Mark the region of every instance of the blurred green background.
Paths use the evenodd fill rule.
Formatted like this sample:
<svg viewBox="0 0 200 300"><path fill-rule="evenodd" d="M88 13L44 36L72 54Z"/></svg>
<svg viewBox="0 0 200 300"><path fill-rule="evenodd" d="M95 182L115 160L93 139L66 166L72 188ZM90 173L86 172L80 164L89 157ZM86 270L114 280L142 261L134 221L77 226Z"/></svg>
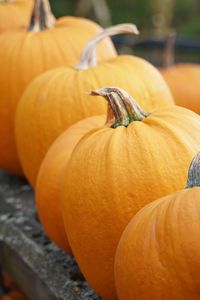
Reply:
<svg viewBox="0 0 200 300"><path fill-rule="evenodd" d="M175 62L191 62L200 63L200 0L50 0L54 14L57 16L72 15L87 17L96 21L104 27L114 24L125 22L131 22L136 24L141 33L139 37L130 36L125 38L121 37L114 39L119 52L124 53L134 53L147 59L158 66L165 65L163 58L167 40L170 35L175 33L176 37L174 45L174 54Z"/></svg>
<svg viewBox="0 0 200 300"><path fill-rule="evenodd" d="M169 15L169 20L171 27L176 28L177 34L188 35L200 35L200 0L106 0L107 4L110 10L111 18L113 24L124 22L132 22L136 23L139 28L143 31L152 31L155 26L155 22L154 18L158 10L162 10L159 6L163 6L163 12ZM74 15L79 1L77 0L50 0L55 14L59 16L70 14ZM83 5L87 5L88 0L85 0ZM97 3L101 0L96 0L96 4ZM94 3L95 1L90 1Z"/></svg>

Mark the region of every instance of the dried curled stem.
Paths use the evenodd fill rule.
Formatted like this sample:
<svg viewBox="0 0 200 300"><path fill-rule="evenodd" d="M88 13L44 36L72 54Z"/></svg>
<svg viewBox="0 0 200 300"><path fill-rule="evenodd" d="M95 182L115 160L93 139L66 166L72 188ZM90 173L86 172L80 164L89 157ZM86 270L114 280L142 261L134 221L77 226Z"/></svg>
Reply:
<svg viewBox="0 0 200 300"><path fill-rule="evenodd" d="M129 23L125 24L121 24L113 26L110 27L104 30L99 34L90 40L83 50L83 51L78 64L74 67L78 70L84 70L97 65L96 52L97 45L104 39L108 37L120 34L139 34L139 32L137 28L134 24L130 24Z"/></svg>

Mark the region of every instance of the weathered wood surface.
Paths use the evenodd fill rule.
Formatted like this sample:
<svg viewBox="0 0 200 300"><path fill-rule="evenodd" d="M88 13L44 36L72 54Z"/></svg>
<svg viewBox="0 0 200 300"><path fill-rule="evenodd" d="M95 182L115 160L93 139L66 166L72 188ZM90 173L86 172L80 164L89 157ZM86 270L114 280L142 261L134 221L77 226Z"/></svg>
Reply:
<svg viewBox="0 0 200 300"><path fill-rule="evenodd" d="M67 255L57 248L45 235L37 218L34 205L34 195L29 185L25 182L17 178L8 176L0 171L0 267L10 274L14 280L30 300L94 300L100 299L88 286L78 268L74 260L71 256ZM0 293L2 293L1 283L0 279Z"/></svg>

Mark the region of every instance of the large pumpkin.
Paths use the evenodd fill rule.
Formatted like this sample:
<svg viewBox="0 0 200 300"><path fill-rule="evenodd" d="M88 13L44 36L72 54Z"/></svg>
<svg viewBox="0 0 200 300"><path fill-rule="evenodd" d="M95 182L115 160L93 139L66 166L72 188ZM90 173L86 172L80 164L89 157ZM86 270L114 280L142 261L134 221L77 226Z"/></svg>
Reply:
<svg viewBox="0 0 200 300"><path fill-rule="evenodd" d="M200 114L200 65L196 64L186 63L177 64L165 69L162 69L161 72L163 76L170 88L174 98L176 104L182 106L191 110L199 114Z"/></svg>
<svg viewBox="0 0 200 300"><path fill-rule="evenodd" d="M56 244L67 252L71 254L71 249L69 245L62 218L60 201L61 193L61 184L64 170L67 164L73 150L81 137L91 130L103 126L105 123L105 116L95 116L80 121L76 123L69 128L56 139L48 151L41 165L38 175L36 187L36 205L40 220L49 236Z"/></svg>
<svg viewBox="0 0 200 300"><path fill-rule="evenodd" d="M88 98L88 91L96 88L100 85L118 85L126 89L137 97L138 101L143 104L146 109L153 109L160 106L167 106L172 104L173 102L170 92L160 74L153 66L144 60L137 57L124 55L113 58L104 63L96 64L95 53L97 43L107 36L122 33L137 33L135 26L128 24L123 24L106 29L102 34L95 37L85 48L81 57L80 61L75 68L61 68L53 70L42 75L29 85L19 104L16 119L16 138L19 155L24 171L30 183L34 186L39 168L44 157L48 149L57 136L69 126L83 118L92 115L106 112L106 104L102 101L98 101Z"/></svg>
<svg viewBox="0 0 200 300"><path fill-rule="evenodd" d="M5 31L21 29L21 30L26 28L31 15L31 10L33 5L33 1L31 0L0 0L0 33Z"/></svg>
<svg viewBox="0 0 200 300"><path fill-rule="evenodd" d="M102 31L100 27L90 21L78 18L68 17L62 19L55 22L49 8L47 0L35 0L35 4L32 17L30 23L28 32L13 32L5 33L0 35L0 64L1 68L0 83L0 138L1 142L0 153L0 167L6 169L11 173L20 175L22 173L17 154L14 135L14 121L17 104L24 90L33 78L47 70L64 65L73 65L77 60L80 55L81 50L87 41L94 35ZM116 53L110 40L105 40L101 46L98 53L98 57L102 59L113 57ZM101 111L103 112L103 104L98 107L102 107Z"/></svg>
<svg viewBox="0 0 200 300"><path fill-rule="evenodd" d="M188 167L191 159L200 148L200 117L196 114L183 108L175 106L155 110L151 113L144 113L135 101L124 91L118 88L103 88L92 93L104 96L111 106L116 120L111 126L107 126L92 131L83 137L74 150L65 171L64 178L64 185L62 191L62 210L65 227L73 253L85 277L93 288L106 300L116 299L114 284L114 255L121 235L125 227L133 215L137 212L146 204L157 198L168 194L181 188L186 180ZM109 112L109 119L113 120L113 116Z"/></svg>
<svg viewBox="0 0 200 300"><path fill-rule="evenodd" d="M182 190L153 202L145 207L135 215L126 228L121 238L117 249L115 263L115 270L116 286L119 300L131 300L136 299L147 300L151 299L158 300L162 299L183 300L189 300L200 299L200 241L199 237L200 233L200 153L191 164L191 174L188 184L188 189Z"/></svg>

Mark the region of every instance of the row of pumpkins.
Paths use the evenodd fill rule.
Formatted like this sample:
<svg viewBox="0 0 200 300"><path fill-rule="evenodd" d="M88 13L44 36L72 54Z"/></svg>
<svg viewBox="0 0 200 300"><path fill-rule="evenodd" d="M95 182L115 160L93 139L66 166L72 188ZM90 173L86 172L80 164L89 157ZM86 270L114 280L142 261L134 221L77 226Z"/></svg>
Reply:
<svg viewBox="0 0 200 300"><path fill-rule="evenodd" d="M74 255L85 277L91 286L106 300L161 299L200 299L199 276L200 265L199 224L200 189L196 187L200 185L199 166L200 156L196 156L190 168L187 189L182 190L186 184L188 170L191 160L200 149L200 90L199 86L200 66L190 64L178 65L160 72L145 60L135 56L117 54L109 36L120 34L139 34L134 24L120 24L103 30L92 21L75 17L66 17L56 20L51 11L48 0L0 0L0 141L0 167L12 174L26 177L36 191L36 204L40 219L47 233L56 244L67 252ZM192 110L175 105L173 98L163 76L169 84L176 103Z"/></svg>

